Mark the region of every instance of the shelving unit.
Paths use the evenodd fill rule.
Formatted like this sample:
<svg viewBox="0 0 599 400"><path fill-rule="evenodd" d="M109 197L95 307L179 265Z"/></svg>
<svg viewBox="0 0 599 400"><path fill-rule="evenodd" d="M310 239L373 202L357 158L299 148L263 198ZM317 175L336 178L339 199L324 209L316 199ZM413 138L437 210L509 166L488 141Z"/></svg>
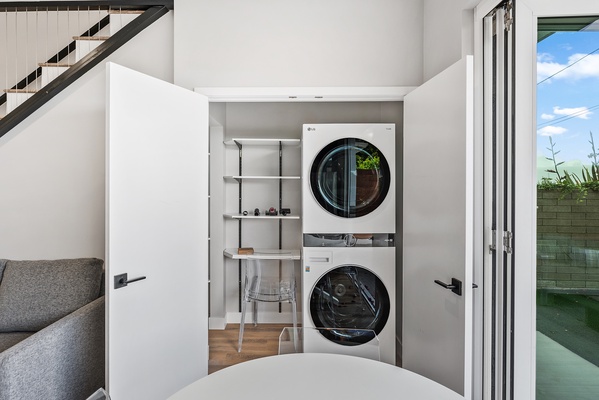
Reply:
<svg viewBox="0 0 599 400"><path fill-rule="evenodd" d="M300 176L282 176L283 156L283 147L300 145L300 139L254 138L234 138L223 143L227 146L236 146L239 152L238 175L227 175L222 178L227 182L237 183L239 199L237 212L224 213L224 218L238 220L238 247L242 247L242 220L269 220L278 222L278 249L255 249L251 257L271 260L300 259L300 249L282 249L282 224L284 220L299 220L300 216L296 214L281 215L280 211L283 205L283 198L282 181L300 181ZM271 216L262 213L258 216L251 214L243 215L243 183L274 181L278 183L278 215ZM246 146L278 146L278 175L243 175L243 152ZM242 275L242 260L248 259L248 255L239 255L236 248L227 248L222 252L225 257L238 260L238 278L239 298L238 307L241 311Z"/></svg>
<svg viewBox="0 0 599 400"><path fill-rule="evenodd" d="M228 258L241 260L249 258L256 258L272 260L283 260L285 259L300 260L301 256L300 250L288 250L258 249L254 249L254 254L250 255L244 254L239 255L237 249L225 249L224 254Z"/></svg>

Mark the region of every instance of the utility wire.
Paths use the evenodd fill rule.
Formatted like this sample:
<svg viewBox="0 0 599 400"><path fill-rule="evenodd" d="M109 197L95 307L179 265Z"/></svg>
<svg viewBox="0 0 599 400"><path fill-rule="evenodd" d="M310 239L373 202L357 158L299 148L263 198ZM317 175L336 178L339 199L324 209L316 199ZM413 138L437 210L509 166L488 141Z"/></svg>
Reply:
<svg viewBox="0 0 599 400"><path fill-rule="evenodd" d="M596 49L590 53L589 53L577 60L551 75L537 83L537 85L538 85L548 80L567 69L571 67L580 61L593 54L599 51L599 48Z"/></svg>
<svg viewBox="0 0 599 400"><path fill-rule="evenodd" d="M599 108L599 105L595 105L573 113L565 115L556 119L551 120L537 125L538 128L541 127L548 125L559 123L573 118L578 117L598 108Z"/></svg>
<svg viewBox="0 0 599 400"><path fill-rule="evenodd" d="M585 114L590 111L599 108L599 104L594 106L590 107L574 113L566 115L562 117L537 125L537 129L551 124L560 123L579 116ZM580 61L593 54L599 51L599 47L593 51L578 59L577 60L551 75L540 81L536 84L538 85L548 80L562 72L571 67Z"/></svg>

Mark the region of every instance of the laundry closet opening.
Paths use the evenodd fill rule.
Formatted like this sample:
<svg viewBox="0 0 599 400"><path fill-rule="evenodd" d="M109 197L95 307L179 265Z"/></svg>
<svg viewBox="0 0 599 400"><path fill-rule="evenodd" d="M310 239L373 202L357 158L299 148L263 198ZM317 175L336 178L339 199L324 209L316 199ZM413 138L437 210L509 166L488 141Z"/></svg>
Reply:
<svg viewBox="0 0 599 400"><path fill-rule="evenodd" d="M210 106L210 246L210 329L224 329L228 323L239 324L241 317L242 263L235 252L240 248L261 249L265 251L281 249L299 257L302 247L302 188L301 175L302 129L304 124L356 124L375 123L395 124L395 162L387 167L395 176L395 192L389 194L395 197L395 283L387 284L395 291L396 351L399 366L401 363L401 258L403 148L403 101L291 101L285 99L281 101L211 101ZM281 323L291 325L291 305L286 303L259 302L257 310L257 323ZM302 295L301 262L299 258L294 264L298 296ZM302 300L298 299L298 321L302 321ZM246 324L253 319L253 310L248 306ZM265 179L281 175L285 179ZM277 216L270 215L273 209Z"/></svg>

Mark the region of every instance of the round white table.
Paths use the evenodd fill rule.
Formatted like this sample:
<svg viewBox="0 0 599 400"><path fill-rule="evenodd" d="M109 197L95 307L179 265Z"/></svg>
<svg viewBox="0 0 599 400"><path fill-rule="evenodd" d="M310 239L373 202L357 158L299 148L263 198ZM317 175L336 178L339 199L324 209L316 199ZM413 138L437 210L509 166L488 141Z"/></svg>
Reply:
<svg viewBox="0 0 599 400"><path fill-rule="evenodd" d="M284 400L339 399L377 399L464 400L459 394L429 379L404 369L381 362L352 356L316 353L300 353L267 357L245 362L223 369L196 381L171 396L169 400L225 399L262 400L277 399Z"/></svg>

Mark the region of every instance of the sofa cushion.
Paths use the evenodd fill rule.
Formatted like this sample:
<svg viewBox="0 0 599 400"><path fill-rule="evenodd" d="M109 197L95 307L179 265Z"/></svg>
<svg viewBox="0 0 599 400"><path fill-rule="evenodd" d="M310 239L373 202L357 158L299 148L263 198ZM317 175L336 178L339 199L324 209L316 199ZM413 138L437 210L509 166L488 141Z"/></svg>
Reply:
<svg viewBox="0 0 599 400"><path fill-rule="evenodd" d="M0 333L0 353L9 348L13 346L21 341L34 334L36 332L12 332L8 333Z"/></svg>
<svg viewBox="0 0 599 400"><path fill-rule="evenodd" d="M99 297L103 267L103 261L95 258L82 259L49 260L29 261L8 261L5 266L2 281L0 281L0 332L38 331L61 318Z"/></svg>

